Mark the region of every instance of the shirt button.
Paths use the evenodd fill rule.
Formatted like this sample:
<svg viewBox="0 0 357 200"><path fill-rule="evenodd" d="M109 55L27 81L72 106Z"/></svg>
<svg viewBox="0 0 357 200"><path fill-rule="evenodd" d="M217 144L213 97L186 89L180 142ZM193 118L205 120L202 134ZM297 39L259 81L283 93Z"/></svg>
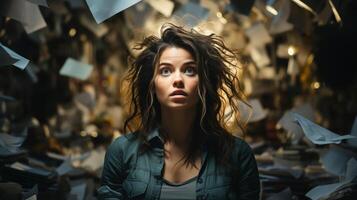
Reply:
<svg viewBox="0 0 357 200"><path fill-rule="evenodd" d="M200 178L196 181L200 184L203 182L202 178Z"/></svg>

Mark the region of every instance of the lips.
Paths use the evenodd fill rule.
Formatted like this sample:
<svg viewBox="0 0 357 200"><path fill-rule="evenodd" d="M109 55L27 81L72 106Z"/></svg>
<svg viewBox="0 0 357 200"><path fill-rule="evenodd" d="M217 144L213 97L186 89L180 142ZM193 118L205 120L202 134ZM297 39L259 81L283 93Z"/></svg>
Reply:
<svg viewBox="0 0 357 200"><path fill-rule="evenodd" d="M177 90L173 92L169 95L171 96L180 95L187 96L187 93L182 90Z"/></svg>

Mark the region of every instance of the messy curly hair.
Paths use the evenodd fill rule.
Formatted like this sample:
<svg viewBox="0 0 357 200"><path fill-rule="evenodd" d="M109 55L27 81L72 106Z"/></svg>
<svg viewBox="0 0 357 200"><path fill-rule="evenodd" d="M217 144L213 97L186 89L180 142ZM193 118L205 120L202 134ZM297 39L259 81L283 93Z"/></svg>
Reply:
<svg viewBox="0 0 357 200"><path fill-rule="evenodd" d="M198 68L199 84L198 88L199 102L197 108L197 113L191 147L184 159L186 164L194 164L194 159L200 145L205 143L210 145L208 149L212 150L218 160L223 163L229 160L234 141L233 137L227 126L228 120L234 119L239 127L242 128L239 121L238 101L243 101L243 96L239 83L237 72L238 54L227 47L219 36L213 34L209 35L204 35L193 29L188 30L182 27L169 23L163 25L161 29L161 37L151 36L147 37L133 48L142 52L136 57L132 59L131 64L124 79L126 87L125 95L129 95L130 112L124 124L124 132L134 131L138 131L141 138L145 144L149 145L146 137L151 131L160 126L161 118L160 105L154 93L154 84L155 72L161 55L164 50L169 47L177 47L182 48L190 52L196 63ZM231 111L230 113L225 112L228 105Z"/></svg>

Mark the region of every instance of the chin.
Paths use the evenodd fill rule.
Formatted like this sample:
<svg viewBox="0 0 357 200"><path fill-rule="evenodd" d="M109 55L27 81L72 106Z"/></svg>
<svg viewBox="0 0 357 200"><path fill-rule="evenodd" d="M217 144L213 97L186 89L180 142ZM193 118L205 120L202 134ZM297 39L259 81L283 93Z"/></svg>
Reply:
<svg viewBox="0 0 357 200"><path fill-rule="evenodd" d="M196 107L193 105L183 104L173 103L175 104L171 104L164 106L168 109L175 110L182 110L193 109Z"/></svg>

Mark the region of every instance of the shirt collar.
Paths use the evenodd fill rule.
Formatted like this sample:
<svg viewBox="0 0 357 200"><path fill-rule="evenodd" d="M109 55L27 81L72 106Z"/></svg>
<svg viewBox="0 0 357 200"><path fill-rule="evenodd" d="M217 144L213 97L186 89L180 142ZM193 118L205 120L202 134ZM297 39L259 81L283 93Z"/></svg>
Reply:
<svg viewBox="0 0 357 200"><path fill-rule="evenodd" d="M154 129L147 135L147 137L146 138L149 143L153 145L158 144L158 142L161 146L162 145L164 144L164 140L163 139L160 135L159 131L159 127L158 127ZM207 152L208 150L208 145L209 144L206 143L202 144L201 148L203 152Z"/></svg>
<svg viewBox="0 0 357 200"><path fill-rule="evenodd" d="M164 141L162 137L161 137L159 132L159 128L156 128L152 130L147 136L147 138L146 138L149 143L153 144L158 141L160 141L162 145L164 142Z"/></svg>

